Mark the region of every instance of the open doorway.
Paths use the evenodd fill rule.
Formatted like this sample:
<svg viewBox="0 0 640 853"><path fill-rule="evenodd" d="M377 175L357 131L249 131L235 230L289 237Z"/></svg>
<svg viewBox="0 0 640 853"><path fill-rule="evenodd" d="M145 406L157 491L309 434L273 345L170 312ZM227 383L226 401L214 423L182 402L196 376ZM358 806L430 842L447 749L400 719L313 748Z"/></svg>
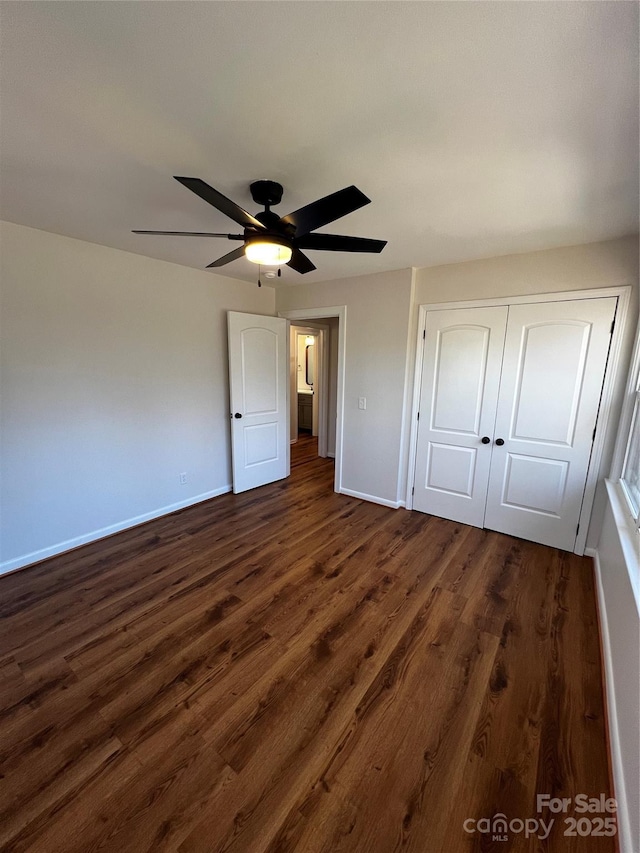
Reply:
<svg viewBox="0 0 640 853"><path fill-rule="evenodd" d="M310 437L316 438L320 451L318 455L326 456L326 400L324 352L328 342L327 327L313 327L291 324L290 330L290 436L292 444Z"/></svg>
<svg viewBox="0 0 640 853"><path fill-rule="evenodd" d="M342 471L342 435L346 306L339 306L334 308L297 310L280 313L291 321L290 334L290 435L292 444L298 449L303 441L308 451L312 448L315 456L336 458L334 491L341 491Z"/></svg>

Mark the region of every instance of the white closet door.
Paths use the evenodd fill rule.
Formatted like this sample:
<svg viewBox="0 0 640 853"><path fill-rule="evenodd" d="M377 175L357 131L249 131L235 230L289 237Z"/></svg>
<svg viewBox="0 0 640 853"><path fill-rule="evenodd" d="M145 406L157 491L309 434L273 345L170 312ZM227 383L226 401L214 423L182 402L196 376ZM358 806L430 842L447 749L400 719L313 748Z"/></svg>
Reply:
<svg viewBox="0 0 640 853"><path fill-rule="evenodd" d="M418 431L413 509L479 527L483 525L498 390L507 314L507 306L436 311L427 313ZM490 440L482 444L483 437Z"/></svg>
<svg viewBox="0 0 640 853"><path fill-rule="evenodd" d="M617 298L610 298L516 305L510 307L495 428L491 469L484 526L499 531L566 550L573 550L587 472Z"/></svg>

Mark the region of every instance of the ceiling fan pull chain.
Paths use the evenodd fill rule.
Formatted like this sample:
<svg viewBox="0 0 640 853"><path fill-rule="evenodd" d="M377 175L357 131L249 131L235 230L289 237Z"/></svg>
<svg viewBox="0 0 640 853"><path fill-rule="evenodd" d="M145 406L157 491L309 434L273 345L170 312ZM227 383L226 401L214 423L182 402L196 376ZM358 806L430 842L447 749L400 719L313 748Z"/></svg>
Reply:
<svg viewBox="0 0 640 853"><path fill-rule="evenodd" d="M282 273L282 271L280 267L278 267L277 274L278 277L281 277Z"/></svg>
<svg viewBox="0 0 640 853"><path fill-rule="evenodd" d="M258 265L258 287L261 287L261 277L260 279L261 273L261 265Z"/></svg>

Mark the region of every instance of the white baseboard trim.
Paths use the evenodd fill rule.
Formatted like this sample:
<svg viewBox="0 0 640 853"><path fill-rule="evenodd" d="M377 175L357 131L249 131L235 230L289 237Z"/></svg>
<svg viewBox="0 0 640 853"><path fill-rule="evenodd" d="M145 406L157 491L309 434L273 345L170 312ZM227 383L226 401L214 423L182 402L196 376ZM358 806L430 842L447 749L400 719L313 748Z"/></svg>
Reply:
<svg viewBox="0 0 640 853"><path fill-rule="evenodd" d="M46 559L109 536L120 531L131 528L152 520L232 491L232 485L227 485L222 487L152 511L82 535L4 562L0 564L0 576L26 567Z"/></svg>
<svg viewBox="0 0 640 853"><path fill-rule="evenodd" d="M395 509L405 506L403 501L391 501L386 499L371 495L344 488L340 488L340 493L356 498L381 505Z"/></svg>
<svg viewBox="0 0 640 853"><path fill-rule="evenodd" d="M327 452L327 457L334 459L335 459L335 452Z"/></svg>
<svg viewBox="0 0 640 853"><path fill-rule="evenodd" d="M612 768L614 789L614 795L617 801L617 816L619 849L620 853L638 853L638 848L634 844L627 804L626 791L616 703L613 666L608 625L608 618L602 582L600 561L597 549L589 548L585 550L585 555L593 558L595 566L595 573L604 665L604 674Z"/></svg>

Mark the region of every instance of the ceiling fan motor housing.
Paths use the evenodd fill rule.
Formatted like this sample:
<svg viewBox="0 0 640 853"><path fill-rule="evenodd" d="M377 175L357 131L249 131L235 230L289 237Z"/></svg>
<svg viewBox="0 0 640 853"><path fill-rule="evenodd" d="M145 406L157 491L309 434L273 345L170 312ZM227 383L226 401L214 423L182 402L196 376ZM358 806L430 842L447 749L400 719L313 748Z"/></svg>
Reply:
<svg viewBox="0 0 640 853"><path fill-rule="evenodd" d="M267 207L279 204L281 201L283 193L283 186L276 182L268 180L259 180L250 184L250 192L255 203Z"/></svg>

